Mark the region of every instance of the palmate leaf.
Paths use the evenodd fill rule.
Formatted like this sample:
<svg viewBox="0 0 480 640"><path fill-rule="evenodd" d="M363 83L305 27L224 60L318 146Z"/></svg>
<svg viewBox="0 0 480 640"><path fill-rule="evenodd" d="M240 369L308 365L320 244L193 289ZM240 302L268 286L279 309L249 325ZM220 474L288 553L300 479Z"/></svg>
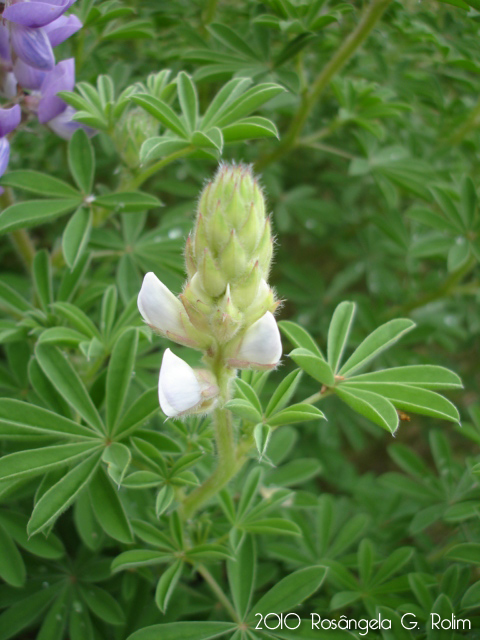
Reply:
<svg viewBox="0 0 480 640"><path fill-rule="evenodd" d="M160 638L163 640L212 640L218 638L234 631L237 627L236 623L218 622L210 622L201 621L197 622L179 622L155 625L141 629L128 636L127 640L157 640Z"/></svg>

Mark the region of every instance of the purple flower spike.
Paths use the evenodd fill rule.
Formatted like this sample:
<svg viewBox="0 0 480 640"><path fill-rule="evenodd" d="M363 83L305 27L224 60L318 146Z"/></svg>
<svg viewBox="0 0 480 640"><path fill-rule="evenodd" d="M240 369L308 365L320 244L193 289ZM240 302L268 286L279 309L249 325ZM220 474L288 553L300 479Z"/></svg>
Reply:
<svg viewBox="0 0 480 640"><path fill-rule="evenodd" d="M12 23L10 26L12 47L19 58L28 65L43 71L48 71L54 68L55 62L52 46L46 32L42 29L35 29Z"/></svg>
<svg viewBox="0 0 480 640"><path fill-rule="evenodd" d="M0 107L0 138L2 138L12 131L20 124L21 118L21 109L18 104L9 108L1 109Z"/></svg>
<svg viewBox="0 0 480 640"><path fill-rule="evenodd" d="M73 3L71 0L46 0L34 0L32 1L17 2L14 4L6 7L3 13L3 18L17 24L25 27L34 28L42 27L52 22L64 13Z"/></svg>
<svg viewBox="0 0 480 640"><path fill-rule="evenodd" d="M10 152L10 146L9 142L7 138L0 138L0 176L3 175L7 168L9 162Z"/></svg>
<svg viewBox="0 0 480 640"><path fill-rule="evenodd" d="M48 122L49 128L62 138L69 140L77 129L82 128L87 134L90 137L97 133L95 130L81 123L71 120L77 111L72 107L68 105L63 112Z"/></svg>
<svg viewBox="0 0 480 640"><path fill-rule="evenodd" d="M68 16L61 16L54 21L44 27L44 31L46 32L52 46L54 47L63 42L76 32L81 29L83 25L76 15L72 14Z"/></svg>
<svg viewBox="0 0 480 640"><path fill-rule="evenodd" d="M41 87L41 91L42 97L39 103L38 112L38 118L41 123L46 123L62 113L66 108L66 103L55 94L63 90L72 91L75 85L75 63L73 57L58 63L51 72L46 75Z"/></svg>
<svg viewBox="0 0 480 640"><path fill-rule="evenodd" d="M26 64L17 57L13 67L14 73L18 83L23 89L35 90L39 90L44 79L48 72L41 71Z"/></svg>

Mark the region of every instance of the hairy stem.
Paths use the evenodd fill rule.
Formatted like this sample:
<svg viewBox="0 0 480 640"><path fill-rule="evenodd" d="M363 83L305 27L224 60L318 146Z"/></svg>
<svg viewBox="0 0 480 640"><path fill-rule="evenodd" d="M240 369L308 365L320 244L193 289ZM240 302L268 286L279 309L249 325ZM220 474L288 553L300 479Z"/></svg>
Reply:
<svg viewBox="0 0 480 640"><path fill-rule="evenodd" d="M318 99L333 78L346 64L367 38L384 12L391 0L372 0L365 10L360 21L357 26L345 40L325 66L312 84L310 89L304 92L299 109L292 119L290 126L279 146L270 154L261 159L256 165L257 170L261 170L266 166L280 158L297 145L297 140L305 125Z"/></svg>
<svg viewBox="0 0 480 640"><path fill-rule="evenodd" d="M163 158L149 167L140 172L134 177L132 179L125 189L125 190L138 189L145 181L167 165L170 164L176 160L189 155L195 147L189 146L188 147L172 153Z"/></svg>
<svg viewBox="0 0 480 640"><path fill-rule="evenodd" d="M200 564L201 565L197 565L197 570L208 584L214 593L217 597L219 601L230 615L235 622L239 622L238 616L233 606L225 594L224 591L211 574L206 567Z"/></svg>

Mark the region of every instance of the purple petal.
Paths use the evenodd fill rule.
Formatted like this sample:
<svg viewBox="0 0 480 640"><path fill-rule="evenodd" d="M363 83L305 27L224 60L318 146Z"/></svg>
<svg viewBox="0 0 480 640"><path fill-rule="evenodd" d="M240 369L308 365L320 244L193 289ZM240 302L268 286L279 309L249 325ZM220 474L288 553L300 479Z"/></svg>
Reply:
<svg viewBox="0 0 480 640"><path fill-rule="evenodd" d="M10 146L9 142L7 138L0 138L0 176L3 175L7 168L9 162L10 154Z"/></svg>
<svg viewBox="0 0 480 640"><path fill-rule="evenodd" d="M25 27L35 28L42 27L56 19L65 12L71 4L68 0L62 0L58 2L46 2L41 0L32 2L28 1L24 2L18 2L10 6L6 7L3 13L3 18Z"/></svg>
<svg viewBox="0 0 480 640"><path fill-rule="evenodd" d="M2 138L12 131L20 124L21 118L21 109L18 104L8 108L0 109L0 137Z"/></svg>
<svg viewBox="0 0 480 640"><path fill-rule="evenodd" d="M72 14L68 16L61 16L57 19L44 27L44 29L47 34L53 48L54 47L61 43L82 28L83 24L75 15Z"/></svg>
<svg viewBox="0 0 480 640"><path fill-rule="evenodd" d="M39 70L46 71L53 69L55 61L52 47L46 33L43 29L33 29L12 23L11 30L11 39L12 47L17 56L27 64Z"/></svg>
<svg viewBox="0 0 480 640"><path fill-rule="evenodd" d="M41 123L45 123L57 116L65 110L66 104L62 99L57 96L58 92L63 90L72 91L75 85L75 63L73 58L59 62L52 71L46 75L41 87L41 92L42 96L38 108L38 118Z"/></svg>
<svg viewBox="0 0 480 640"><path fill-rule="evenodd" d="M0 58L4 61L11 62L10 45L10 36L8 27L0 20Z"/></svg>
<svg viewBox="0 0 480 640"><path fill-rule="evenodd" d="M17 58L14 64L14 73L19 85L24 89L35 90L39 90L45 77L48 72L41 71L28 65L18 58Z"/></svg>
<svg viewBox="0 0 480 640"><path fill-rule="evenodd" d="M68 105L63 112L48 122L48 126L59 136L67 140L71 138L77 129L81 128L91 137L97 133L95 130L81 123L73 121L72 119L76 112L74 108Z"/></svg>

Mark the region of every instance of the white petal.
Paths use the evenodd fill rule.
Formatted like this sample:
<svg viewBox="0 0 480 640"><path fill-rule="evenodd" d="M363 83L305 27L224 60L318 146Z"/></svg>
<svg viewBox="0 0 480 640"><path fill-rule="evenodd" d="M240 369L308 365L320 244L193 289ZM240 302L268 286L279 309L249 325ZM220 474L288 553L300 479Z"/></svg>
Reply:
<svg viewBox="0 0 480 640"><path fill-rule="evenodd" d="M137 300L138 308L144 320L151 326L163 333L170 332L183 336L185 332L181 322L180 313L183 307L179 301L169 289L156 277L154 273L150 272L145 275L140 293Z"/></svg>
<svg viewBox="0 0 480 640"><path fill-rule="evenodd" d="M184 361L173 353L170 349L166 349L164 354L160 371L159 382L159 399L162 410L168 417L175 417L197 406L202 402L201 387L193 369Z"/></svg>
<svg viewBox="0 0 480 640"><path fill-rule="evenodd" d="M248 329L245 334L239 350L236 355L235 360L263 366L276 366L278 363L282 354L282 347L280 333L274 317L271 312L267 312Z"/></svg>

